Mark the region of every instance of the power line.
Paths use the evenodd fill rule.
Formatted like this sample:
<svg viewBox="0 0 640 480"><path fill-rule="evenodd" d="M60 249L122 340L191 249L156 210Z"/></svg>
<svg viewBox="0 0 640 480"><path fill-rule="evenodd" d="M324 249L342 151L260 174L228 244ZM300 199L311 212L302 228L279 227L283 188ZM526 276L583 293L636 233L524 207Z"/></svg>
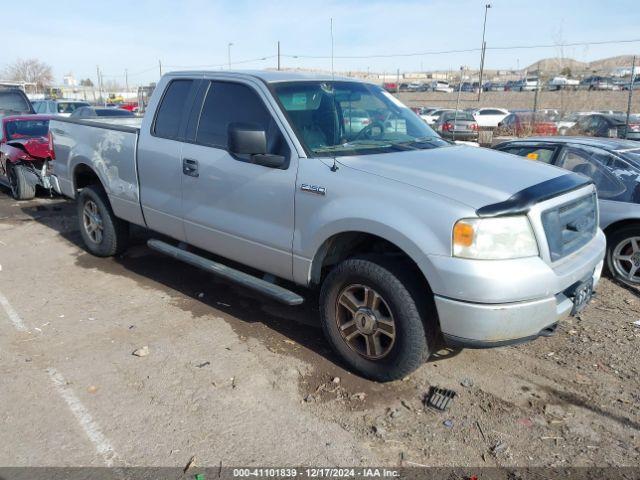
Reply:
<svg viewBox="0 0 640 480"><path fill-rule="evenodd" d="M624 40L611 40L607 41L558 43L550 44L528 45L500 46L487 46L485 50L514 50L544 48L552 48L576 46L606 45L619 44L640 43L640 39L626 39ZM380 54L358 55L348 55L336 56L333 58L346 59L360 59L383 58L390 58L447 54L479 52L482 48L470 48L468 49L463 49L401 53ZM296 55L288 54L281 55L290 58L327 59L332 57L325 55L308 55L300 54Z"/></svg>

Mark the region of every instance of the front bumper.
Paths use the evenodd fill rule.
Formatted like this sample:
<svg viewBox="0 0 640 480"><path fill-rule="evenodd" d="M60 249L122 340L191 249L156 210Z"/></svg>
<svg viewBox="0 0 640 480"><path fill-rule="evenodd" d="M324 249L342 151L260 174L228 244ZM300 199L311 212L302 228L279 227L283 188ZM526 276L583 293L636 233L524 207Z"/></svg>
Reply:
<svg viewBox="0 0 640 480"><path fill-rule="evenodd" d="M603 265L604 249L604 239L600 231L595 240L581 252L576 252L571 260L560 268L553 269L547 265L544 276L540 270L535 276L526 270L509 269L511 274L507 279L496 276L496 269L491 268L491 262L485 262L484 266L475 268L473 285L484 289L485 293L507 281L511 287L494 293L500 300L480 302L473 294L469 300L462 300L436 291L435 300L442 334L447 344L472 348L485 348L525 342L541 336L547 336L553 333L558 322L569 316L573 307L572 290L577 284L592 276L594 289L599 281ZM541 284L535 285L526 284L530 282L543 282L542 285L556 285L556 290L546 290L545 294L527 299L517 298L525 291L540 288ZM505 298L504 294L509 292L514 293L513 299ZM466 291L477 293L473 287ZM458 291L464 290L458 284ZM467 283L472 279L466 277Z"/></svg>

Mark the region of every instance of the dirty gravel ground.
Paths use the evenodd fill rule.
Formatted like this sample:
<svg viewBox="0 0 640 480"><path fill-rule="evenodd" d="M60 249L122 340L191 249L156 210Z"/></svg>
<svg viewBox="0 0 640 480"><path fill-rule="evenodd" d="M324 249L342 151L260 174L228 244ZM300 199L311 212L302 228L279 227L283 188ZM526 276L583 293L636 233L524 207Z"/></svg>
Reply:
<svg viewBox="0 0 640 480"><path fill-rule="evenodd" d="M579 317L564 323L556 336L525 345L482 351L443 351L406 380L376 385L346 372L324 343L311 299L302 307L286 308L146 249L142 234L120 259L98 259L82 250L73 204L58 198L17 203L0 191L0 290L28 331L17 331L9 317L0 309L0 465L25 466L133 465L156 466L184 466L194 454L200 465L275 465L356 466L360 465L499 466L636 466L640 464L640 328L631 323L640 318L639 293L604 279L592 305ZM424 410L422 399L431 384L454 389L458 395L447 413ZM138 358L131 353L144 345L149 347L149 355Z"/></svg>

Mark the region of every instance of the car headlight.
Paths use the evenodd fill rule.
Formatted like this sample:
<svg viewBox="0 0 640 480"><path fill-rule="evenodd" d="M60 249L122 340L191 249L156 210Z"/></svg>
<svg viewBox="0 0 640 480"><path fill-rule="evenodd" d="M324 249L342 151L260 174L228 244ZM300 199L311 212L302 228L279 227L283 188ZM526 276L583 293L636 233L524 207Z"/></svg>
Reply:
<svg viewBox="0 0 640 480"><path fill-rule="evenodd" d="M453 231L453 255L463 258L489 260L504 259L510 259L537 256L538 252L537 242L529 221L526 216L509 216L505 217L485 218L473 218L459 220L455 225Z"/></svg>

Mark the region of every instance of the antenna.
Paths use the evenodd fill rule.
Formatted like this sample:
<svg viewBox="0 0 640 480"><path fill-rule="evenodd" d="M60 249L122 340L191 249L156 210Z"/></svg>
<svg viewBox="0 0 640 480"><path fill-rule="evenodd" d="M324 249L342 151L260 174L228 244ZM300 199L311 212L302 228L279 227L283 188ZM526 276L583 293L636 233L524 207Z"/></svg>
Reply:
<svg viewBox="0 0 640 480"><path fill-rule="evenodd" d="M333 19L331 16L330 21L330 25L331 45L331 68L332 80L334 77L334 46L333 25Z"/></svg>

